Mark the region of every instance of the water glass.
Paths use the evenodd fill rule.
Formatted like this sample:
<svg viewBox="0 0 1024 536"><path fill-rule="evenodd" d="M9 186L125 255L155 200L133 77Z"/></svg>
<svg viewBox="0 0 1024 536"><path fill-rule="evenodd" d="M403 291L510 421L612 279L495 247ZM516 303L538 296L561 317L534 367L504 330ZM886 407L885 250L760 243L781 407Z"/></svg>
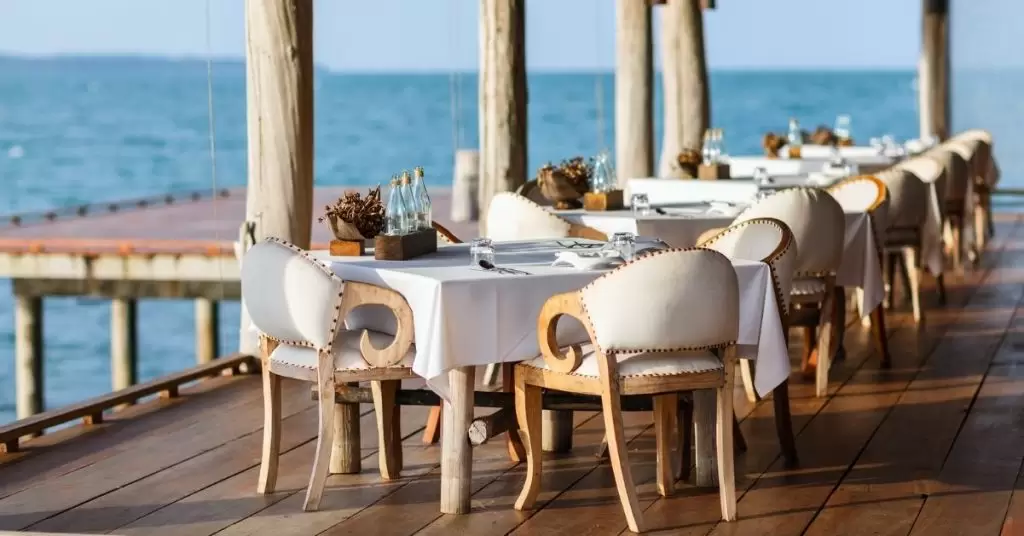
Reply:
<svg viewBox="0 0 1024 536"><path fill-rule="evenodd" d="M495 253L492 240L488 238L475 238L471 243L470 249L472 266L479 266L482 260L494 265L495 257Z"/></svg>
<svg viewBox="0 0 1024 536"><path fill-rule="evenodd" d="M648 194L644 193L637 193L632 194L630 203L634 216L646 216L650 214L651 208Z"/></svg>
<svg viewBox="0 0 1024 536"><path fill-rule="evenodd" d="M633 259L636 249L636 235L629 232L617 232L613 234L610 242L613 248L618 251L619 254L623 260L628 261Z"/></svg>

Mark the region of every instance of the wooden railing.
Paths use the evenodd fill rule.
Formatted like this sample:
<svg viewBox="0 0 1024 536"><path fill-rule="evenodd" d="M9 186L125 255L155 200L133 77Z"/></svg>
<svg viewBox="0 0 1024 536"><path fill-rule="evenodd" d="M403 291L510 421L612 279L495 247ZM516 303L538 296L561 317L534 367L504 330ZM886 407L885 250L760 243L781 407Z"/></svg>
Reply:
<svg viewBox="0 0 1024 536"><path fill-rule="evenodd" d="M250 355L234 354L188 369L98 397L31 416L0 427L0 449L9 453L19 451L19 442L22 437L37 435L52 427L81 418L87 426L102 423L105 411L126 404L134 403L145 397L156 394L163 398L177 398L180 386L200 379L220 375L229 369L234 375L240 372L242 365L249 365L250 369L254 369L258 359Z"/></svg>

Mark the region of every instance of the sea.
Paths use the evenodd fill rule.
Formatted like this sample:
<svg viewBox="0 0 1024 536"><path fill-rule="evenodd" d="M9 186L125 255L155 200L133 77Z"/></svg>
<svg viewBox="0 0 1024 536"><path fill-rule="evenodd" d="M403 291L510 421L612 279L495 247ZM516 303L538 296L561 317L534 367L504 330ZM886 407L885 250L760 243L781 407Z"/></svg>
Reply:
<svg viewBox="0 0 1024 536"><path fill-rule="evenodd" d="M0 57L0 214L7 215L108 200L245 185L246 178L245 68L243 62L129 57L82 57L32 58ZM477 78L475 73L363 74L340 73L318 68L315 77L315 181L323 185L364 185L386 181L395 171L424 165L430 186L449 185L455 148L477 146ZM838 114L850 114L854 139L861 141L888 134L900 140L916 137L919 128L914 71L748 71L712 71L712 124L725 130L725 148L729 154L761 154L760 141L765 131L784 132L789 117L797 117L806 129L832 124ZM544 73L529 74L529 168L577 155L592 155L614 144L613 76L611 72ZM110 392L109 301L87 298L48 298L44 300L44 385L47 409ZM139 302L139 377L144 381L194 365L193 305L189 301L150 300ZM997 140L1005 133L1018 136L1023 112L1007 85L981 83L973 76L965 85L989 100L958 107L964 96L954 93L954 127L998 125ZM0 280L0 424L15 419L13 312L9 280ZM220 326L222 353L235 351L239 321L237 303L223 306ZM1016 121L1008 117L1000 102L1013 103ZM661 118L661 93L656 94L656 118ZM1022 162L1010 160L1010 168L1020 170ZM655 120L659 140L661 120Z"/></svg>

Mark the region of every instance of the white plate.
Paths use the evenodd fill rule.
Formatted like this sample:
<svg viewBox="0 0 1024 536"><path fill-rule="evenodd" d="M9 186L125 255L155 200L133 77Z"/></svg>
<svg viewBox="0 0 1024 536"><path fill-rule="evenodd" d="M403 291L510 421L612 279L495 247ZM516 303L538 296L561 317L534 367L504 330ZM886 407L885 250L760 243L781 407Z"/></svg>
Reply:
<svg viewBox="0 0 1024 536"><path fill-rule="evenodd" d="M616 255L590 255L582 256L575 252L571 251L563 251L556 254L556 259L552 266L559 266L572 267L581 270L588 270L609 269L624 264L623 259Z"/></svg>

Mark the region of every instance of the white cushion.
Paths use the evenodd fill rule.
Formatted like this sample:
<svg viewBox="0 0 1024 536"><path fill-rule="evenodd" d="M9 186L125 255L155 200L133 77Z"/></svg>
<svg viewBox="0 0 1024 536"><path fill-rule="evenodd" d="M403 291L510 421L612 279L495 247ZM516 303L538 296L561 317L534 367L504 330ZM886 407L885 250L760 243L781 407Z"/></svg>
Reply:
<svg viewBox="0 0 1024 536"><path fill-rule="evenodd" d="M790 188L763 199L740 214L733 223L738 223L759 218L775 218L784 222L790 229L797 245L797 257L795 273L828 273L837 271L842 257L845 232L845 217L842 207L830 194L823 190L812 188Z"/></svg>
<svg viewBox="0 0 1024 536"><path fill-rule="evenodd" d="M789 312L790 294L798 250L790 232L782 221L765 219L763 220L749 220L730 227L700 246L720 252L730 258L769 263L771 268L783 313ZM790 240L789 247L780 254L772 257L787 236Z"/></svg>
<svg viewBox="0 0 1024 536"><path fill-rule="evenodd" d="M723 364L715 354L709 351L691 351L687 352L646 352L627 354L617 354L618 362L618 377L656 375L661 376L699 373L723 369ZM589 343L581 346L584 356L580 365L572 374L582 376L599 377L599 366L594 347ZM548 367L542 356L523 363L531 367L548 370Z"/></svg>
<svg viewBox="0 0 1024 536"><path fill-rule="evenodd" d="M359 346L361 337L364 330L345 330L340 332L338 339L332 350L336 371L351 370L366 370L372 367L363 359ZM316 349L311 347L292 345L282 343L271 353L270 360L276 364L312 370L316 370L318 359L318 353ZM391 335L367 329L371 344L378 349L388 346L395 337ZM398 366L411 369L415 353L414 344Z"/></svg>
<svg viewBox="0 0 1024 536"><path fill-rule="evenodd" d="M722 253L696 248L692 250L664 250L650 254L614 270L592 282L581 290L581 300L591 323L598 346L605 352L673 350L716 346L737 341L739 321L739 295L737 277L731 262Z"/></svg>
<svg viewBox="0 0 1024 536"><path fill-rule="evenodd" d="M927 213L928 193L929 186L907 169L891 168L875 175L886 184L889 194L889 204L887 222L887 226L889 230L896 228L919 228L923 223Z"/></svg>
<svg viewBox="0 0 1024 536"><path fill-rule="evenodd" d="M946 143L927 152L924 156L937 162L943 169L946 180L945 187L945 199L955 201L963 199L966 194L968 179L968 167L965 159Z"/></svg>
<svg viewBox="0 0 1024 536"><path fill-rule="evenodd" d="M568 236L570 229L569 222L553 214L541 206L518 194L503 191L493 197L487 209L486 218L486 232L488 237L496 241L539 239L564 238Z"/></svg>
<svg viewBox="0 0 1024 536"><path fill-rule="evenodd" d="M825 283L821 279L813 278L802 278L794 281L792 287L792 295L801 296L824 294L826 287Z"/></svg>

